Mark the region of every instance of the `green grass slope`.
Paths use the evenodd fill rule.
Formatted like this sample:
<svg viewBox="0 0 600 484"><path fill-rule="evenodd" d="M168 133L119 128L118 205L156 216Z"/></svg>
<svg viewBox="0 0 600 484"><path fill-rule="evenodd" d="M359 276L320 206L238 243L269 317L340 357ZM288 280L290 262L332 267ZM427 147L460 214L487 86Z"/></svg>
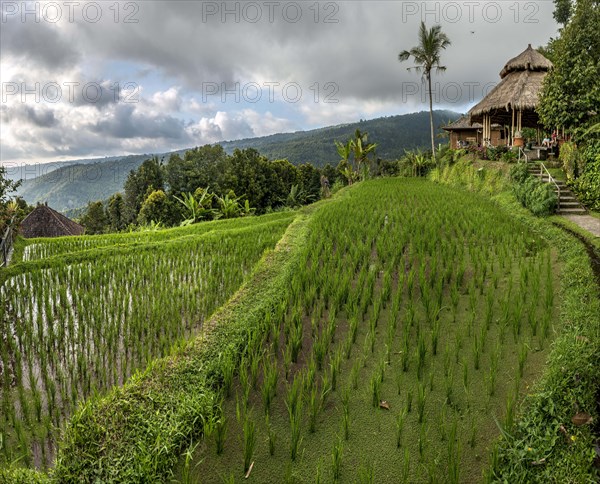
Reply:
<svg viewBox="0 0 600 484"><path fill-rule="evenodd" d="M481 479L494 438L500 434L495 420L512 426L515 404L541 372L552 335L552 321L558 310L554 292L558 267L548 243L480 196L416 180L382 179L364 183L345 192L347 197L316 210L308 224L309 236L300 258L301 271L294 272L284 308L279 308L259 333L259 342L246 350L224 402L217 407L217 419L196 444L193 460L182 459L179 478L211 483L241 479L254 461L249 482L313 482L318 475L323 483L371 477L374 482L474 482Z"/></svg>

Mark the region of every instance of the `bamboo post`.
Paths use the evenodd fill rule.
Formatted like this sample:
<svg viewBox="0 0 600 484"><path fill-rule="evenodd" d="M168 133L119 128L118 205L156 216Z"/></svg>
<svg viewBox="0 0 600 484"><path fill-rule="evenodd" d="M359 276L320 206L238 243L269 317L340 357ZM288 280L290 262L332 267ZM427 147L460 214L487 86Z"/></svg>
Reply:
<svg viewBox="0 0 600 484"><path fill-rule="evenodd" d="M515 116L514 109L511 108L511 129L510 144L511 146L514 144L515 124Z"/></svg>

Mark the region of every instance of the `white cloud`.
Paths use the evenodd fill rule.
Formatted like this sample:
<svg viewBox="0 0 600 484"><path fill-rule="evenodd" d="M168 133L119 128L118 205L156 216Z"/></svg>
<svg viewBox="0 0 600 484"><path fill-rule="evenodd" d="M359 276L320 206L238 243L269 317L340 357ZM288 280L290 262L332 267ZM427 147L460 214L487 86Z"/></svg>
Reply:
<svg viewBox="0 0 600 484"><path fill-rule="evenodd" d="M163 112L176 112L180 111L182 103L182 99L179 93L180 87L171 87L167 90L162 92L160 91L153 94L151 98L151 103L156 110Z"/></svg>

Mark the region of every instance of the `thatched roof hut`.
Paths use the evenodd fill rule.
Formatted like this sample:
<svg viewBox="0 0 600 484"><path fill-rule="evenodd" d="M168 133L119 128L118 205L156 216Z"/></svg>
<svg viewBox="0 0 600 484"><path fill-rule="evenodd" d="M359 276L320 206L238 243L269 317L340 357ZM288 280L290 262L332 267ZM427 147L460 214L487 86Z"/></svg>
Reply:
<svg viewBox="0 0 600 484"><path fill-rule="evenodd" d="M544 79L552 65L551 61L535 50L529 44L528 48L516 57L508 61L500 73L501 81L484 99L469 111L470 123L483 123L484 137L489 139L485 132L489 132L489 126L493 123L511 126L511 138L524 127L538 128L539 119L535 109L539 102L539 95Z"/></svg>
<svg viewBox="0 0 600 484"><path fill-rule="evenodd" d="M83 235L85 228L44 204L39 204L23 221L20 227L20 231L23 236L27 238L68 236L79 235Z"/></svg>

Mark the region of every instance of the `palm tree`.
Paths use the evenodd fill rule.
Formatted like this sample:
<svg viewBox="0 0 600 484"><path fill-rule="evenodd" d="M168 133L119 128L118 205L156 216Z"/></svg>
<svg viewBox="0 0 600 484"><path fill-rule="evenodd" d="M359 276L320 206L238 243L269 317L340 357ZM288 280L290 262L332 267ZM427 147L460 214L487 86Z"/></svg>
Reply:
<svg viewBox="0 0 600 484"><path fill-rule="evenodd" d="M423 77L428 81L428 87L430 118L432 153L433 159L435 159L435 148L433 118L432 88L431 85L431 72L434 67L438 73L446 70L445 66L440 65L440 59L441 51L445 49L452 44L449 39L441 30L441 25L434 25L429 31L424 22L421 22L419 33L419 45L407 50L402 51L398 57L400 62L406 61L412 56L414 59L415 66L407 69L408 70L414 69L418 72L423 72Z"/></svg>

